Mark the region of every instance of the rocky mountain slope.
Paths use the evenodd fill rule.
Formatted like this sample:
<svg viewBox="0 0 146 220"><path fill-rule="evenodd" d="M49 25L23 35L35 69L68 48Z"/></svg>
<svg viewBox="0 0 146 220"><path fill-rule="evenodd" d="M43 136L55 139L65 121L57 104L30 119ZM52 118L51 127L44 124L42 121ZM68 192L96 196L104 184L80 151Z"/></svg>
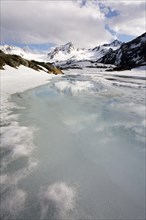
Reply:
<svg viewBox="0 0 146 220"><path fill-rule="evenodd" d="M21 48L5 45L7 46L0 46L0 49L6 54L11 54L19 55L23 57L23 59L32 60L37 60L37 62L42 62L51 63L61 69L81 69L87 67L97 68L100 67L109 69L116 67L120 70L125 69L130 69L139 66L146 65L146 32L140 36L129 42L125 43L115 40L109 44L105 44L97 46L91 49L78 48L71 42L61 46L57 47L47 54L34 54L30 51Z"/></svg>
<svg viewBox="0 0 146 220"><path fill-rule="evenodd" d="M120 68L128 69L139 66L146 65L146 33L145 33L140 36L129 42L125 43L122 44L120 48L114 51L112 49L105 55L99 59L98 58L97 63L112 64L117 66Z"/></svg>
<svg viewBox="0 0 146 220"><path fill-rule="evenodd" d="M52 53L53 55L51 60L55 62L53 63L62 69L73 68L95 67L93 68L101 67L100 63L102 63L103 68L104 67L110 67L106 65L113 65L117 67L117 69L121 70L126 69L130 69L139 66L146 65L146 32L138 37L131 41L126 43L123 43L117 40L116 40L109 44L104 44L96 47L92 49L78 49L74 47L72 43L67 44L56 49L49 54L49 57ZM70 50L67 50L69 46ZM57 51L57 53L53 52ZM59 58L58 54L60 54Z"/></svg>
<svg viewBox="0 0 146 220"><path fill-rule="evenodd" d="M122 44L122 42L116 40L109 44L100 45L96 47L95 47L92 49L78 48L73 45L74 44L70 42L66 44L59 47L56 47L53 51L48 54L48 58L50 62L52 62L58 67L62 69L81 69L86 67L97 68L97 67L108 68L112 66L110 65L98 65L96 62L98 59L102 57L106 54L111 50L115 50L119 48Z"/></svg>
<svg viewBox="0 0 146 220"><path fill-rule="evenodd" d="M60 69L55 67L55 66L48 62L47 63L43 62L41 62L33 60L30 61L30 60L25 59L18 55L7 54L5 53L1 50L0 51L0 69L4 69L5 65L8 65L12 67L17 68L21 65L23 65L27 67L31 68L38 71L40 70L44 71L48 73L52 73L58 75L56 74L61 74L63 73Z"/></svg>
<svg viewBox="0 0 146 220"><path fill-rule="evenodd" d="M48 53L48 59L51 61L58 61L73 60L77 61L86 60L90 60L95 61L105 55L111 48L114 50L118 49L121 45L123 43L117 40L115 41L114 41L110 44L106 44L98 46L92 49L78 48L75 46L74 46L72 42L70 42L66 44L59 47L56 47L55 49Z"/></svg>
<svg viewBox="0 0 146 220"><path fill-rule="evenodd" d="M58 55L61 53L68 54L73 53L71 52L78 49L74 47L73 43L70 42L66 44L59 47L56 47L52 52L48 53L48 57L51 59L53 59Z"/></svg>
<svg viewBox="0 0 146 220"><path fill-rule="evenodd" d="M111 47L116 47L117 50L123 43L120 41L116 39L117 40L115 40L109 44L105 44L102 46L113 48Z"/></svg>

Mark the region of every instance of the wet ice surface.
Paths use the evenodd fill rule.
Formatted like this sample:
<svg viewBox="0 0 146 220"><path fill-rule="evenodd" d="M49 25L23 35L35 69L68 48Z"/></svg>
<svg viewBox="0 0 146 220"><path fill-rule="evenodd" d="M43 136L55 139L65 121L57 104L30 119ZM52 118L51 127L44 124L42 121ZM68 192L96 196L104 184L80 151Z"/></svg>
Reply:
<svg viewBox="0 0 146 220"><path fill-rule="evenodd" d="M145 215L144 211L145 205L145 121L144 92L145 84L144 79L124 79L118 76L115 76L117 84L113 81L107 79L107 74L103 77L101 73L95 74L92 69L92 73L83 73L82 71L75 73L68 72L64 76L55 78L48 84L26 92L12 96L12 100L19 106L9 115L11 124L3 124L2 129L1 180L1 214L3 219L118 219L144 219ZM120 83L119 79L125 82Z"/></svg>

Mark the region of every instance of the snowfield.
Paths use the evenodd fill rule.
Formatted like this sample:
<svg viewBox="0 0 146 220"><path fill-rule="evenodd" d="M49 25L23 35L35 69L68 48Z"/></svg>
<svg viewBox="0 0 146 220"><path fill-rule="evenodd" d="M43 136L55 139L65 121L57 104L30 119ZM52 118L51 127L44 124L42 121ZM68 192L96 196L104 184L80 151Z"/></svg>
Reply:
<svg viewBox="0 0 146 220"><path fill-rule="evenodd" d="M4 104L4 108L6 108L6 103L10 95L17 93L17 92L20 93L24 91L47 83L51 81L52 78L60 78L60 76L54 76L53 74L49 74L42 71L38 72L32 69L22 66L19 67L19 69L15 69L8 66L5 66L5 70L1 70L0 72L1 84L1 89L2 107ZM65 75L69 75L71 71L71 75L79 75L79 78L82 77L82 80L85 76L85 78L90 77L94 79L94 80L99 79L103 81L104 82L107 77L116 77L118 82L119 77L128 77L132 79L146 80L146 66L141 67L133 69L134 70L111 72L106 72L102 69L93 69L87 68L84 70L78 70L64 71ZM78 88L82 87L84 80L83 81L83 83L81 79L80 80L81 83L78 83ZM145 81L143 81L142 87L145 88ZM60 85L63 85L63 81L59 81ZM67 86L68 88L68 84L65 83L63 87ZM110 83L106 80L108 85ZM86 85L85 84L84 89L86 89Z"/></svg>
<svg viewBox="0 0 146 220"><path fill-rule="evenodd" d="M1 70L0 72L1 86L1 108L2 112L11 107L11 105L8 100L11 97L9 96L16 93L20 93L26 90L45 84L54 77L54 76L55 75L46 73L43 71L38 72L32 69L22 66L19 67L19 69L17 69L7 66L5 66L5 70Z"/></svg>
<svg viewBox="0 0 146 220"><path fill-rule="evenodd" d="M61 219L136 219L140 220L145 218L145 140L145 100L146 78L145 67L134 69L130 71L112 72L107 72L102 68L85 68L82 70L70 70L64 71L64 75L57 76L43 72L38 72L26 67L20 66L18 70L7 66L1 72L1 174L1 215L2 219Z"/></svg>

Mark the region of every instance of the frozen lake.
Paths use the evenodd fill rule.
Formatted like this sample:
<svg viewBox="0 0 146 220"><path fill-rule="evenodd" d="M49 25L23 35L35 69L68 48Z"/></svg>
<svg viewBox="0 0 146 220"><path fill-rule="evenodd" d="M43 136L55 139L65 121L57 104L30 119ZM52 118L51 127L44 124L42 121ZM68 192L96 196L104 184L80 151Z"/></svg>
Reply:
<svg viewBox="0 0 146 220"><path fill-rule="evenodd" d="M3 144L1 156L1 211L2 219L82 219L145 219L145 114L144 107L145 103L144 90L145 87L143 78L124 78L119 76L95 74L93 69L92 73L70 72L63 76L54 78L47 84L20 94L13 95L10 100L17 104L10 114L10 119L14 121L11 125L7 124L2 124L2 142Z"/></svg>

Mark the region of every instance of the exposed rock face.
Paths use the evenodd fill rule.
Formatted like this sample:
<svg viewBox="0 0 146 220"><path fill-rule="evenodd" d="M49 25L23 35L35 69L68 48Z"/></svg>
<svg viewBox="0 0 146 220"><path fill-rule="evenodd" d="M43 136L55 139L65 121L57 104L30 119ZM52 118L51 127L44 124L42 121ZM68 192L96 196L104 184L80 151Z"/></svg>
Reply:
<svg viewBox="0 0 146 220"><path fill-rule="evenodd" d="M108 44L105 44L102 46L107 47L120 47L123 43L122 42L118 40L114 40L112 43Z"/></svg>
<svg viewBox="0 0 146 220"><path fill-rule="evenodd" d="M105 44L97 46L91 49L79 48L75 47L72 42L70 42L64 45L57 47L49 53L42 56L38 55L35 57L33 53L29 54L29 52L24 50L24 49L12 46L5 45L0 47L1 52L0 59L0 68L2 69L5 64L7 64L16 68L20 65L24 65L37 70L43 70L48 72L52 72L56 74L62 73L60 69L73 69L71 68L79 69L87 67L97 68L105 64L109 65L105 67L111 66L117 70L121 70L130 69L139 66L146 65L146 32L140 36L129 42L125 43L115 40L109 44ZM44 60L44 59L49 61L48 63L35 61L36 60ZM28 59L34 59L29 61ZM102 62L102 65L98 64ZM4 52L2 56L2 51Z"/></svg>
<svg viewBox="0 0 146 220"><path fill-rule="evenodd" d="M52 52L48 53L48 57L51 59L52 59L60 52L64 52L66 54L72 53L70 52L77 49L77 47L76 49L72 42L68 42L68 43L59 47L56 47Z"/></svg>
<svg viewBox="0 0 146 220"><path fill-rule="evenodd" d="M31 61L23 58L21 56L17 55L5 54L1 49L0 52L0 69L4 69L4 66L7 65L11 66L12 67L17 68L21 65L23 65L27 67L31 68L38 71L40 70L50 73L57 74L55 75L59 74L62 74L63 72L58 68L57 68L50 63L41 62L32 60Z"/></svg>
<svg viewBox="0 0 146 220"><path fill-rule="evenodd" d="M146 33L145 33L140 36L129 42L125 43L123 43L119 49L115 50L115 51L111 49L106 55L97 60L97 62L107 64L113 64L119 67L121 67L129 69L135 67L143 65L146 65Z"/></svg>
<svg viewBox="0 0 146 220"><path fill-rule="evenodd" d="M49 59L54 62L55 65L62 69L73 68L79 69L80 68L87 67L91 67L95 66L91 64L91 62L95 62L106 54L111 50L111 47L114 50L118 49L122 43L118 41L113 41L112 43L104 45L97 46L91 49L79 48L76 47L70 42L66 44L56 48L48 54L48 59Z"/></svg>

